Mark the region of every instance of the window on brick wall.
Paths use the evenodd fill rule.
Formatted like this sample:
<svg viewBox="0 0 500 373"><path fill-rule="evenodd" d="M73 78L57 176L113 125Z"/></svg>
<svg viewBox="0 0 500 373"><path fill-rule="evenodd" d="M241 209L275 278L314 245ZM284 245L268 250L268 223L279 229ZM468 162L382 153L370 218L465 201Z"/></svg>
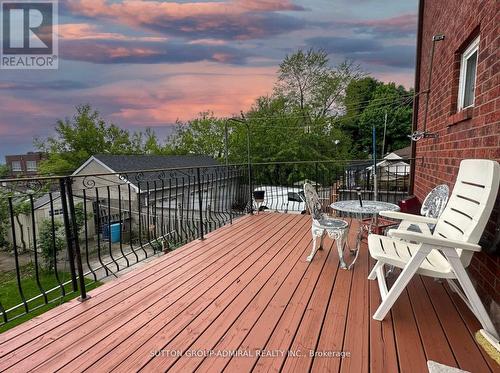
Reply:
<svg viewBox="0 0 500 373"><path fill-rule="evenodd" d="M464 52L461 57L460 76L459 80L458 111L474 105L474 101L476 81L476 76L478 57L479 37L474 40Z"/></svg>
<svg viewBox="0 0 500 373"><path fill-rule="evenodd" d="M17 172L18 172L22 171L21 162L19 161L12 161L11 165L12 169L12 171Z"/></svg>
<svg viewBox="0 0 500 373"><path fill-rule="evenodd" d="M37 162L35 161L27 161L26 163L27 171L36 172L37 170Z"/></svg>

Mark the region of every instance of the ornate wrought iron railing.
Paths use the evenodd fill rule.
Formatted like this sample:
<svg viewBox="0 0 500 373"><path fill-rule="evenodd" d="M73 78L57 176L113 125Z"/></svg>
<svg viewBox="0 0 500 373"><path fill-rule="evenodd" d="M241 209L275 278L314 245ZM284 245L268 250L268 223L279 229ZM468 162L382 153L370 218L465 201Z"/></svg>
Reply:
<svg viewBox="0 0 500 373"><path fill-rule="evenodd" d="M50 304L60 302L71 296L79 295L81 300L88 299L87 290L97 282L147 259L174 249L192 240L203 239L206 234L245 214L265 210L287 213L304 213L306 209L301 187L306 180L315 185L325 208L336 200L356 198L356 188L361 187L364 199L374 199L373 171L367 161L337 161L278 162L212 166L188 168L141 170L124 173L106 173L66 176L0 180L0 250L5 268L1 281L15 285L16 293L0 291L0 326ZM395 202L409 195L409 167L399 162L377 168L378 200Z"/></svg>

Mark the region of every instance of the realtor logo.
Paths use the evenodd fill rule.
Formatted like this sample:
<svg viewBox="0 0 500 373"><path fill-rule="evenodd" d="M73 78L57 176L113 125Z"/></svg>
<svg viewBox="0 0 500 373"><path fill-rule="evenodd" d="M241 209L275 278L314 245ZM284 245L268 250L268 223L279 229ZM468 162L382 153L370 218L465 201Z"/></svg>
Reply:
<svg viewBox="0 0 500 373"><path fill-rule="evenodd" d="M0 69L58 69L57 15L57 0L14 0L0 1Z"/></svg>

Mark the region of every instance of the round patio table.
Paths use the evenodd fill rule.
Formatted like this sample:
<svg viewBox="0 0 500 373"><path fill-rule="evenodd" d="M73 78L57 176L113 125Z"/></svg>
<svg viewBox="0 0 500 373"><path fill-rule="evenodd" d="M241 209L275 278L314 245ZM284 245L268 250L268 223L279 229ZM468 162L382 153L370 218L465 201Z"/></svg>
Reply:
<svg viewBox="0 0 500 373"><path fill-rule="evenodd" d="M332 209L344 215L347 214L351 219L349 226L350 230L353 214L359 223L358 231L355 248L353 251L348 244L348 238L346 242L352 255L355 255L354 259L348 267L350 270L358 258L360 245L364 232L367 231L369 235L372 230L372 226L378 224L378 215L380 211L399 211L400 209L398 205L386 202L363 200L361 207L359 200L347 200L336 202L330 205ZM363 223L363 216L370 215L370 222L368 225Z"/></svg>

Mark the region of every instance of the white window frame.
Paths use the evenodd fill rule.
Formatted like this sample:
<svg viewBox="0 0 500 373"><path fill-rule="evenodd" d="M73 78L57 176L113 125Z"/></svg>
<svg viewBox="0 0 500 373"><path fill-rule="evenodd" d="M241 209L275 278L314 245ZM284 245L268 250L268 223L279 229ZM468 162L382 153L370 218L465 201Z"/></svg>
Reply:
<svg viewBox="0 0 500 373"><path fill-rule="evenodd" d="M15 172L22 172L22 165L21 161L16 160L11 162L12 171Z"/></svg>
<svg viewBox="0 0 500 373"><path fill-rule="evenodd" d="M468 106L464 108L465 92L465 84L467 69L467 62L470 57L477 51L477 60L479 56L479 47L480 37L478 36L461 55L460 76L459 81L458 104L458 111L474 106L475 98L475 92L477 77L477 72L478 60L476 63L476 69L474 85L474 93L472 99L472 103Z"/></svg>
<svg viewBox="0 0 500 373"><path fill-rule="evenodd" d="M28 160L27 162L26 160L26 170L29 172L34 172L38 171L38 166L36 161L32 160ZM33 166L34 164L34 168Z"/></svg>
<svg viewBox="0 0 500 373"><path fill-rule="evenodd" d="M49 211L49 217L53 215L55 216L62 215L63 213L63 209L61 208L56 208L58 209L50 210Z"/></svg>

